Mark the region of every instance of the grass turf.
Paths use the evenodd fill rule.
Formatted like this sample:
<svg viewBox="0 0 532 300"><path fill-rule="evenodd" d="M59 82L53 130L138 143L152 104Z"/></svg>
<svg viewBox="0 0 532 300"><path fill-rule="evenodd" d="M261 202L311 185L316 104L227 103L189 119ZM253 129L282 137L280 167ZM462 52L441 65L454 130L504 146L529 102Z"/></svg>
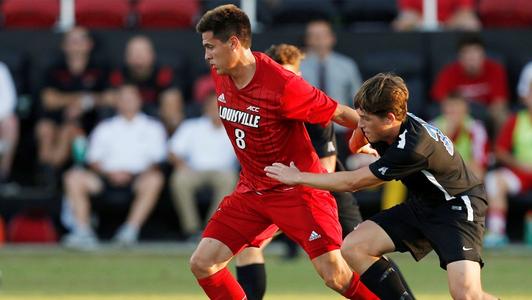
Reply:
<svg viewBox="0 0 532 300"><path fill-rule="evenodd" d="M21 251L17 248L0 249L0 268L1 274L0 299L44 299L107 299L111 300L126 299L174 299L187 300L206 299L201 290L188 270L188 253L174 254L170 245L167 250L162 252L113 250L91 253L68 252L58 248L43 250L37 249ZM268 255L267 259L268 287L266 299L293 300L342 299L342 297L327 289L304 256L294 261L287 262L274 255ZM485 253L486 266L483 272L483 283L486 290L504 299L532 299L532 249L522 248L518 251L512 250ZM449 299L447 284L446 273L438 267L437 257L433 254L417 264L406 254L392 256L400 266L418 299Z"/></svg>

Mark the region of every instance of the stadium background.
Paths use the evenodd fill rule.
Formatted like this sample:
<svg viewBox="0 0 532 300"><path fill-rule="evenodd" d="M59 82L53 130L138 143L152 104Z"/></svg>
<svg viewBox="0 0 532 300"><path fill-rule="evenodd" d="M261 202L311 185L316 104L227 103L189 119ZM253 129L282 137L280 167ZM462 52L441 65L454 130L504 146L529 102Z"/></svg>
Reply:
<svg viewBox="0 0 532 300"><path fill-rule="evenodd" d="M101 291L100 295L141 295L165 298L177 295L177 299L193 299L199 291L190 287L193 282L185 264L189 245L181 245L182 238L169 194L166 188L142 232L141 241L170 242L133 250L106 249L99 254L73 254L54 247L25 247L5 241L5 248L0 250L0 268L4 277L0 295L22 299L47 295L85 295L89 299L95 297L90 291ZM390 23L397 14L397 5L394 0L299 1L284 0L273 10L265 0L257 2L257 16L260 27L253 35L253 50L264 50L272 44L289 43L302 46L305 23L313 18L327 18L333 23L337 37L335 50L356 60L364 80L377 72L392 71L404 77L411 91L410 110L422 116L429 116L431 104L429 92L438 71L456 57L456 43L463 32L431 31L395 32L390 29ZM59 234L65 232L58 221L62 198L61 189L38 186L34 180L37 165L34 129L39 108L39 93L43 83L43 72L58 52L62 34L57 25L62 1L34 0L2 0L0 6L3 22L0 31L0 61L7 64L13 76L19 96L17 110L21 128L20 139L10 184L0 185L0 213L7 229L12 218L22 212L38 218L50 216ZM89 27L95 42L95 54L113 67L121 66L125 43L132 35L145 34L153 41L159 62L173 67L181 80L186 102L191 103L193 82L207 72L199 35L194 32L193 25L203 10L225 3L241 4L237 1L161 1L184 8L172 18L179 18L179 22L166 24L141 17L137 9L145 0L83 1L74 1L78 23ZM507 27L485 25L480 33L486 44L488 55L507 66L512 108L519 106L515 89L523 65L532 60L532 22L529 18L528 24ZM498 269L488 269L487 286L501 284L497 291L516 299L532 297L530 274L532 267L532 250L518 245L511 248L487 253ZM400 263L406 264L407 275L414 278L414 288L420 287L423 295L446 298L444 278L434 262L415 265L407 258L400 258ZM306 283L294 284L294 291L283 279L283 275L309 273L309 265L299 258L288 271L274 247L272 257L273 289L281 287L272 299L289 299L299 291L305 289ZM509 235L518 244L523 236L523 215L532 205L532 196L513 197L510 208ZM114 260L119 271L109 281L117 283L117 288L101 288L106 285L97 279L104 267L80 275L87 267L85 260L107 265ZM368 216L379 209L380 190L358 193L364 215ZM12 17L8 8L14 1L32 12ZM86 284L67 288L69 272L75 272ZM318 288L307 292L332 296L315 278L310 278ZM107 217L110 222L123 217L123 212L109 211ZM158 287L150 286L149 281L161 281L162 296L157 296ZM63 270L53 276L39 271L41 262L43 271ZM433 286L422 286L428 271L428 280L434 280ZM478 10L482 21L488 24L490 20ZM105 228L101 228L100 235L109 236ZM485 1L476 1L479 9ZM139 264L138 269L130 269L133 264ZM134 273L125 276L129 269ZM130 251L122 257L122 251ZM32 278L40 273L43 277ZM509 280L499 280L503 276Z"/></svg>

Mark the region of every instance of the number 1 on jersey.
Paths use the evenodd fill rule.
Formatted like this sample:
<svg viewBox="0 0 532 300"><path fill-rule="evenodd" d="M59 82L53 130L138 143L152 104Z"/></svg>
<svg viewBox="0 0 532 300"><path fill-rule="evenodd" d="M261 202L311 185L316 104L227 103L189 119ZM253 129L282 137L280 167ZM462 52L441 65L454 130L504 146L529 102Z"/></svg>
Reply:
<svg viewBox="0 0 532 300"><path fill-rule="evenodd" d="M246 144L244 139L245 137L245 131L242 130L238 128L236 128L235 131L235 135L236 139L235 140L237 147L241 149L245 149L246 148Z"/></svg>

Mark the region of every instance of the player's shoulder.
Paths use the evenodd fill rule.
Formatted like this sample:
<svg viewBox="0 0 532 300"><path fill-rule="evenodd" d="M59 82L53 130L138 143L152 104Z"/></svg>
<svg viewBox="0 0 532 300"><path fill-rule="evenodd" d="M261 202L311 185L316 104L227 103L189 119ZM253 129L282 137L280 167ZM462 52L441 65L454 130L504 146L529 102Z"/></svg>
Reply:
<svg viewBox="0 0 532 300"><path fill-rule="evenodd" d="M432 126L422 119L413 114L408 113L399 131L399 134L394 144L395 148L407 151L414 152L423 152L423 149L427 148L427 144L430 144L431 140L427 137L428 132L427 127Z"/></svg>
<svg viewBox="0 0 532 300"><path fill-rule="evenodd" d="M285 84L291 80L292 78L296 78L298 76L296 74L286 69L265 54L261 52L253 52L254 57L255 55L257 66L257 72L260 72L263 77L266 84L270 83L273 84Z"/></svg>

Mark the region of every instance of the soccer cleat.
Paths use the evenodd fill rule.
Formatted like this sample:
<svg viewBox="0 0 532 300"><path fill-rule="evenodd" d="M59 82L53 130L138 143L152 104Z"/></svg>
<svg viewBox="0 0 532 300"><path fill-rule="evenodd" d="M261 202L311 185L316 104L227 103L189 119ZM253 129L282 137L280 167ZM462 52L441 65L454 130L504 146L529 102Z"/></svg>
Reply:
<svg viewBox="0 0 532 300"><path fill-rule="evenodd" d="M485 248L501 248L507 246L509 242L509 240L507 236L503 234L492 233L488 233L484 236L484 240L483 244Z"/></svg>

